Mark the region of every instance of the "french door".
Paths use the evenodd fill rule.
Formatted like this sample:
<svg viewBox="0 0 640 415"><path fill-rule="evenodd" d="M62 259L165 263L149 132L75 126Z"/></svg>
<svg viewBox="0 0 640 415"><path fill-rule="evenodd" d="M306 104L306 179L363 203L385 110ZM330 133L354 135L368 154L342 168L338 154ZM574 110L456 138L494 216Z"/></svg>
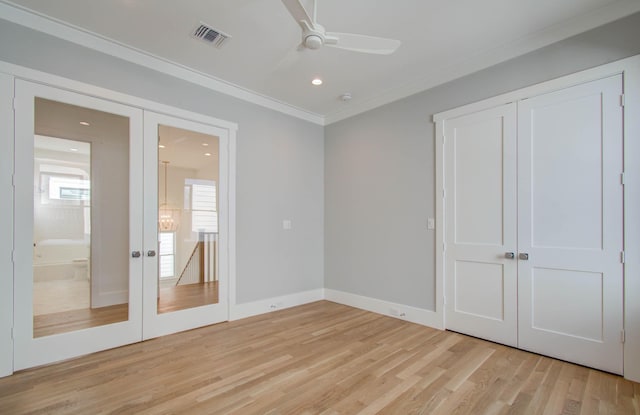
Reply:
<svg viewBox="0 0 640 415"><path fill-rule="evenodd" d="M621 94L622 76L614 76L449 120L445 124L445 210L446 220L445 241L446 328L615 373L623 373L623 266L621 262L623 247L623 187L621 181L623 149Z"/></svg>
<svg viewBox="0 0 640 415"><path fill-rule="evenodd" d="M20 80L15 80L15 164L14 371L118 346L227 319L227 225L228 133L216 127L165 116L110 101ZM171 225L164 215L174 208ZM164 157L159 145L170 153ZM195 159L195 148L202 159Z"/></svg>
<svg viewBox="0 0 640 415"><path fill-rule="evenodd" d="M145 246L143 335L145 339L228 320L228 299L227 295L228 275L228 203L229 140L225 130L213 126L146 111L144 115L145 167L144 247Z"/></svg>

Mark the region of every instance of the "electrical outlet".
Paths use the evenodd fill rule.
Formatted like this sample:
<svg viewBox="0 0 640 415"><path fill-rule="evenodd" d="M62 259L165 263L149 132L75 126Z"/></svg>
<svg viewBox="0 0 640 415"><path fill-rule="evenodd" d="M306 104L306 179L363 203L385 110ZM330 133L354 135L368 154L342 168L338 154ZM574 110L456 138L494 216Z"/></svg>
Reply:
<svg viewBox="0 0 640 415"><path fill-rule="evenodd" d="M283 220L282 225L284 230L291 230L292 228L292 221L290 220L285 220L287 219Z"/></svg>
<svg viewBox="0 0 640 415"><path fill-rule="evenodd" d="M428 218L427 223L427 229L431 230L435 229L435 219L433 218Z"/></svg>

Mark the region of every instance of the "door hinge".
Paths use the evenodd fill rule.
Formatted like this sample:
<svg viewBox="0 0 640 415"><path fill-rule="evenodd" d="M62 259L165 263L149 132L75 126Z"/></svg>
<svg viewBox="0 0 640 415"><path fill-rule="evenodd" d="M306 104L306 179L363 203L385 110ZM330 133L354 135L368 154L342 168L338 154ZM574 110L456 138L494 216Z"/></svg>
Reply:
<svg viewBox="0 0 640 415"><path fill-rule="evenodd" d="M443 296L443 305L446 305L447 303L447 301L446 296Z"/></svg>
<svg viewBox="0 0 640 415"><path fill-rule="evenodd" d="M620 180L622 185L625 185L625 174L623 171L620 175Z"/></svg>
<svg viewBox="0 0 640 415"><path fill-rule="evenodd" d="M620 97L620 105L621 107L625 107L625 94L621 94Z"/></svg>
<svg viewBox="0 0 640 415"><path fill-rule="evenodd" d="M625 330L621 330L621 335L620 340L621 338L621 343L625 343L626 338L625 334Z"/></svg>
<svg viewBox="0 0 640 415"><path fill-rule="evenodd" d="M445 199L446 197L446 193L445 189L443 189L442 194L442 198Z"/></svg>
<svg viewBox="0 0 640 415"><path fill-rule="evenodd" d="M11 253L11 259L12 263L13 263L17 262L15 260L15 250L12 250Z"/></svg>
<svg viewBox="0 0 640 415"><path fill-rule="evenodd" d="M623 265L625 262L625 251L621 251L620 256L620 261Z"/></svg>
<svg viewBox="0 0 640 415"><path fill-rule="evenodd" d="M11 338L13 341L14 337L14 329L15 328L11 327Z"/></svg>

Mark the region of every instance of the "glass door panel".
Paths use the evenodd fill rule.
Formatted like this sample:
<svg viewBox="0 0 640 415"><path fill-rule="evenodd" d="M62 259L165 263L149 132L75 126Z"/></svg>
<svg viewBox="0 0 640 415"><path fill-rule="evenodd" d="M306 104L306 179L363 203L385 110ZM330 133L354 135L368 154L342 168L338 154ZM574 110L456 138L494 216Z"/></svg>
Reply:
<svg viewBox="0 0 640 415"><path fill-rule="evenodd" d="M226 205L226 175L221 173L221 167L226 160L225 144L227 140L226 132L216 127L152 113L145 112L145 145L154 146L158 151L147 151L145 164L157 167L153 175L148 171L145 177L146 200L157 200L154 211L145 211L145 246L152 246L157 255L145 264L145 338L227 320L225 263L220 261L220 249L225 240L226 232L220 221L222 211Z"/></svg>
<svg viewBox="0 0 640 415"><path fill-rule="evenodd" d="M33 336L39 337L128 320L128 298L129 284L127 247L129 238L128 217L120 217L120 212L128 210L129 188L129 121L127 117L35 97L33 252ZM108 139L104 137L103 126L108 126ZM110 164L105 172L105 161Z"/></svg>
<svg viewBox="0 0 640 415"><path fill-rule="evenodd" d="M142 259L132 257L130 250L141 249L142 181L142 111L118 104L23 81L16 81L16 205L33 208L16 209L16 283L15 367L19 369L141 340L141 289Z"/></svg>
<svg viewBox="0 0 640 415"><path fill-rule="evenodd" d="M158 125L158 152L159 156L158 177L158 250L159 254L158 279L159 286L157 308L157 313L163 313L218 303L217 249L218 231L218 213L217 186L219 174L219 140L217 136L191 131L166 125Z"/></svg>

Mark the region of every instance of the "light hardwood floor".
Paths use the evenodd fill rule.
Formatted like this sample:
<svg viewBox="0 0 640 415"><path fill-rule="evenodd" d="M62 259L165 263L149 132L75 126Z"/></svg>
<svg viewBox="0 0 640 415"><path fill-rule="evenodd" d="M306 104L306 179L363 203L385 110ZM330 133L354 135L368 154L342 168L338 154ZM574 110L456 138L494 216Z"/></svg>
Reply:
<svg viewBox="0 0 640 415"><path fill-rule="evenodd" d="M34 337L40 337L45 336L125 321L129 318L128 303L92 309L88 307L37 315L33 317ZM160 289L160 297L158 301L158 313L164 313L211 304L218 303L218 282L207 282L205 283L191 284L168 287Z"/></svg>
<svg viewBox="0 0 640 415"><path fill-rule="evenodd" d="M326 301L322 301L290 309L168 336L40 368L23 371L0 380L0 414L7 414L171 414L324 414L594 414L640 414L640 385L616 376L451 332L440 331Z"/></svg>

